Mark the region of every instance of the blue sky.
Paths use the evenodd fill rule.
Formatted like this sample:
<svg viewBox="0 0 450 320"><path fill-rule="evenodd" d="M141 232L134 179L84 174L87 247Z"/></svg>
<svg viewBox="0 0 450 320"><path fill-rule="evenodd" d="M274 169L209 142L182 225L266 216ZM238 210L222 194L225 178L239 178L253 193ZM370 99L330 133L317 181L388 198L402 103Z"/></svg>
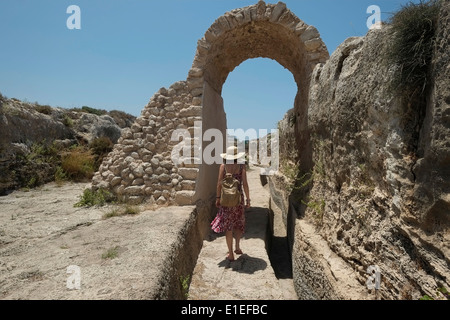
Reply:
<svg viewBox="0 0 450 320"><path fill-rule="evenodd" d="M109 110L122 110L137 116L159 88L168 87L176 81L185 80L194 58L198 41L215 20L227 11L257 3L256 0L55 0L0 0L0 92L7 97L67 108L86 106ZM297 89L292 74L276 62L268 59L255 59L246 61L231 73L223 89L223 95L229 128L256 129L272 129L293 104ZM409 1L398 0L284 0L288 8L302 20L318 29L331 54L349 36L364 36L368 31L366 23L370 15L366 12L369 5L377 5L382 9L382 21ZM70 16L66 11L71 4L81 8L81 30L69 30L65 23Z"/></svg>

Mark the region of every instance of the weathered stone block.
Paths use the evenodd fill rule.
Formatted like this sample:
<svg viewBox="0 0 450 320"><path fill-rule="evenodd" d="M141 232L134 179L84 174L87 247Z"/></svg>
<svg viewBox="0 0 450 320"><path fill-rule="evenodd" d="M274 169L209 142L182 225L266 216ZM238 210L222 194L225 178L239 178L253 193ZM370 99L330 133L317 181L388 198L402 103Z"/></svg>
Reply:
<svg viewBox="0 0 450 320"><path fill-rule="evenodd" d="M126 187L124 190L124 194L131 195L142 195L144 190L142 186L129 186L131 187Z"/></svg>
<svg viewBox="0 0 450 320"><path fill-rule="evenodd" d="M179 175L188 180L196 180L198 173L198 169L194 168L179 168L178 171Z"/></svg>
<svg viewBox="0 0 450 320"><path fill-rule="evenodd" d="M181 182L181 186L182 190L186 190L191 191L195 190L196 182L191 180L185 180Z"/></svg>
<svg viewBox="0 0 450 320"><path fill-rule="evenodd" d="M169 175L165 173L162 174L158 176L160 177L158 178L160 182L166 183L167 182L171 179L170 175Z"/></svg>
<svg viewBox="0 0 450 320"><path fill-rule="evenodd" d="M320 35L317 29L313 26L308 26L307 28L300 37L300 39L304 42L320 37Z"/></svg>
<svg viewBox="0 0 450 320"><path fill-rule="evenodd" d="M180 191L176 192L175 198L174 200L176 204L181 206L188 205L192 205L193 203L193 199L195 192L193 191Z"/></svg>
<svg viewBox="0 0 450 320"><path fill-rule="evenodd" d="M114 187L120 184L122 180L121 177L115 177L111 180L110 185L111 183L111 187Z"/></svg>
<svg viewBox="0 0 450 320"><path fill-rule="evenodd" d="M321 47L321 46L323 43L321 39L320 38L316 38L304 42L305 46L307 50L312 51L316 50Z"/></svg>
<svg viewBox="0 0 450 320"><path fill-rule="evenodd" d="M202 107L200 106L190 106L190 107L183 109L180 112L180 117L190 117L201 116L202 114Z"/></svg>
<svg viewBox="0 0 450 320"><path fill-rule="evenodd" d="M274 22L278 20L282 14L286 9L286 4L282 2L278 2L277 4L272 11L272 15L270 19L271 22Z"/></svg>

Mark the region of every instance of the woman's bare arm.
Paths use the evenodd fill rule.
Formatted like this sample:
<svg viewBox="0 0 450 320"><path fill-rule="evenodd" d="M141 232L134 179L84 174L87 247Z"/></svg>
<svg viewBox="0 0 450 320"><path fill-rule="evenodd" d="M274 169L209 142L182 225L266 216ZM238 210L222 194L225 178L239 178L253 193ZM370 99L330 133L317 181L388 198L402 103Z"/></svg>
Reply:
<svg viewBox="0 0 450 320"><path fill-rule="evenodd" d="M250 207L250 197L249 188L248 184L246 170L244 165L244 167L242 172L243 180L243 186L244 192L246 196L247 202L246 201L246 206L247 208Z"/></svg>
<svg viewBox="0 0 450 320"><path fill-rule="evenodd" d="M220 199L221 191L222 187L221 182L223 179L224 167L223 163L220 167L219 172L217 185L216 190L216 207L219 207L220 205Z"/></svg>

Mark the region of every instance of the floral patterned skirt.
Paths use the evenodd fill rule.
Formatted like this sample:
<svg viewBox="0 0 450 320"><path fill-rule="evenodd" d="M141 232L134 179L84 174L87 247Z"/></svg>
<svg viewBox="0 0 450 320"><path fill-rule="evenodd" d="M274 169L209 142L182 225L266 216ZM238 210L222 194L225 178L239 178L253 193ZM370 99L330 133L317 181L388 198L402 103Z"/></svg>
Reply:
<svg viewBox="0 0 450 320"><path fill-rule="evenodd" d="M217 233L222 233L228 231L236 230L245 231L245 213L244 206L241 202L241 204L235 207L220 207L218 212L215 218L211 224L212 230Z"/></svg>

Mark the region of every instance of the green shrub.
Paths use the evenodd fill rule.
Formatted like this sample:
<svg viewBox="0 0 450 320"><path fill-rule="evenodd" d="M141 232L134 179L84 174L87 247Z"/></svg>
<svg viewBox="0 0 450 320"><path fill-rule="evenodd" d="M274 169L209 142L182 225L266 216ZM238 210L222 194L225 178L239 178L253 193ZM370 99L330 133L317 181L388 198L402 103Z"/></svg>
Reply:
<svg viewBox="0 0 450 320"><path fill-rule="evenodd" d="M53 144L49 144L44 140L39 143L36 142L31 145L30 149L30 153L26 155L26 160L31 161L38 163L57 163L59 156L59 151L57 147Z"/></svg>
<svg viewBox="0 0 450 320"><path fill-rule="evenodd" d="M405 97L412 99L419 95L422 95L430 81L430 70L439 15L440 1L436 0L422 1L416 4L411 2L403 7L390 19L391 29L391 37L392 41L388 55L388 60L399 68L393 84L395 89Z"/></svg>
<svg viewBox="0 0 450 320"><path fill-rule="evenodd" d="M65 115L64 115L62 123L67 127L70 128L74 127L73 126L73 121L67 114Z"/></svg>
<svg viewBox="0 0 450 320"><path fill-rule="evenodd" d="M103 155L109 153L113 148L113 144L111 140L107 137L103 136L103 137L96 138L91 142L89 146L92 150L94 154L99 155Z"/></svg>
<svg viewBox="0 0 450 320"><path fill-rule="evenodd" d="M181 287L183 291L184 295L186 299L189 298L189 293L190 279L190 275L185 275L187 276L180 276L180 281Z"/></svg>
<svg viewBox="0 0 450 320"><path fill-rule="evenodd" d="M86 106L82 106L81 110L84 112L94 114L100 116L108 113L106 112L108 111L93 108Z"/></svg>
<svg viewBox="0 0 450 320"><path fill-rule="evenodd" d="M99 189L95 191L86 188L80 198L80 201L73 206L78 207L83 207L102 206L108 203L115 201L115 197L112 193L107 190L103 189Z"/></svg>
<svg viewBox="0 0 450 320"><path fill-rule="evenodd" d="M56 168L55 175L55 181L57 184L61 184L68 179L66 175L66 174L61 166L59 166Z"/></svg>

